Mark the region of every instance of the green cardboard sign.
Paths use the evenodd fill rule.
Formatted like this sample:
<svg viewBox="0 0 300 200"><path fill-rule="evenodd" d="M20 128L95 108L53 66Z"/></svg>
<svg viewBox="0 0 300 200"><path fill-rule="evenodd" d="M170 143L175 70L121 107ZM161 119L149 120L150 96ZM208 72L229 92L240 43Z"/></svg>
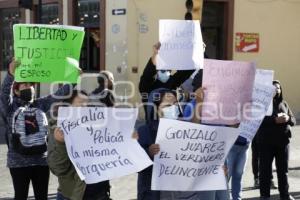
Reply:
<svg viewBox="0 0 300 200"><path fill-rule="evenodd" d="M14 38L14 49L15 59L21 63L15 72L15 80L18 82L64 82L77 83L79 74L79 61L81 48L84 37L84 28L80 27L57 25L24 24L15 24L13 28Z"/></svg>

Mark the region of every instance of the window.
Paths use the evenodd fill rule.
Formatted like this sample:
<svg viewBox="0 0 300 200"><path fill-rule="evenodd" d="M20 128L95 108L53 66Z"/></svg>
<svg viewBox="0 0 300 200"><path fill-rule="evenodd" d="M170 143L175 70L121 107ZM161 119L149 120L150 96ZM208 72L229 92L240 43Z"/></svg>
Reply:
<svg viewBox="0 0 300 200"><path fill-rule="evenodd" d="M203 39L206 44L206 51L205 53L208 58L217 59L225 59L225 42L226 38L223 36L225 35L224 31L224 3L216 2L205 2L203 7L202 22L202 31Z"/></svg>
<svg viewBox="0 0 300 200"><path fill-rule="evenodd" d="M42 7L42 15L41 20L42 24L60 24L60 20L58 16L59 16L59 7L58 3L53 3L49 4L43 4Z"/></svg>
<svg viewBox="0 0 300 200"><path fill-rule="evenodd" d="M100 24L99 18L100 4L100 0L78 0L78 6L77 10L78 10L76 19L77 23L79 26L83 26L87 28L99 28Z"/></svg>
<svg viewBox="0 0 300 200"><path fill-rule="evenodd" d="M0 9L0 34L1 56L0 56L2 63L0 64L4 68L0 69L3 70L7 69L8 65L11 60L13 56L13 25L20 22L20 10L17 8L6 8L4 9Z"/></svg>
<svg viewBox="0 0 300 200"><path fill-rule="evenodd" d="M233 37L234 33L233 29L234 21L234 4L235 0L204 0L202 16L202 26L201 24L203 39L206 44L206 56L209 58L223 59L227 59L231 60L233 55Z"/></svg>
<svg viewBox="0 0 300 200"><path fill-rule="evenodd" d="M77 25L85 27L85 36L82 47L80 61L80 66L84 71L88 72L92 72L99 71L100 67L100 28L99 30L100 24L100 0L78 0L77 5L77 10L75 19Z"/></svg>

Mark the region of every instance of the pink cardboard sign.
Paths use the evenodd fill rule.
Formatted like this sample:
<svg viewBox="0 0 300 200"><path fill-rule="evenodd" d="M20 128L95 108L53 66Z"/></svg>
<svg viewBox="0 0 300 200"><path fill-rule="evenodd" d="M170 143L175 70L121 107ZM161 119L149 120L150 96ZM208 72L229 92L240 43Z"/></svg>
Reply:
<svg viewBox="0 0 300 200"><path fill-rule="evenodd" d="M202 109L202 123L210 124L229 125L239 124L243 118L244 110L248 108L247 104L251 103L253 87L255 78L255 72L256 68L254 63L237 61L228 61L205 59L203 73L203 87L206 88L204 98L204 103Z"/></svg>

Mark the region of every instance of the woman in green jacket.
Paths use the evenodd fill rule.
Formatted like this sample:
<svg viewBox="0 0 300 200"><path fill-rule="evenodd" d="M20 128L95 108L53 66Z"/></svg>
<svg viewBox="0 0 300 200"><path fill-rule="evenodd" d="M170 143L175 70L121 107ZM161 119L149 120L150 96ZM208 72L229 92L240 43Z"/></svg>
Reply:
<svg viewBox="0 0 300 200"><path fill-rule="evenodd" d="M64 141L63 133L60 129L56 128L56 120L52 119L49 123L50 127L48 138L48 164L52 173L58 177L59 186L58 191L57 200L109 200L110 192L110 186L108 181L106 181L94 184L90 184L86 185L85 182L80 179L75 169L68 156L67 150ZM85 106L88 102L88 98L87 94L83 91L74 90L70 98L63 102L74 107L78 107Z"/></svg>

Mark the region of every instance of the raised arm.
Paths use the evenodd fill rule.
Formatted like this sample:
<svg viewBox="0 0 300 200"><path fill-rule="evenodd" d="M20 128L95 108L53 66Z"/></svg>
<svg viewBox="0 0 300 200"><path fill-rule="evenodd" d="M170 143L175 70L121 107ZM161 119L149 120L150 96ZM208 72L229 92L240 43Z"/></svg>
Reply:
<svg viewBox="0 0 300 200"><path fill-rule="evenodd" d="M141 77L140 76L139 89L140 93L150 93L153 85L156 79L155 77L157 72L156 71L156 67L153 63L151 58L150 58L145 68Z"/></svg>
<svg viewBox="0 0 300 200"><path fill-rule="evenodd" d="M37 106L41 108L44 112L48 112L51 107L52 104L56 102L62 101L63 99L68 97L71 93L76 84L65 84L61 87L53 94L47 95L49 96L42 97L36 100L36 102Z"/></svg>
<svg viewBox="0 0 300 200"><path fill-rule="evenodd" d="M8 71L6 76L2 84L1 88L1 92L0 96L3 108L5 112L7 112L9 108L9 107L12 103L12 96L11 91L14 80L14 75L16 67L19 65L19 62L13 60L9 65Z"/></svg>
<svg viewBox="0 0 300 200"><path fill-rule="evenodd" d="M191 75L196 71L194 70L178 70L175 74L170 77L170 81L171 83L172 89L176 89L177 88L181 85L188 79L189 79Z"/></svg>
<svg viewBox="0 0 300 200"><path fill-rule="evenodd" d="M141 94L144 93L150 93L153 85L156 80L156 76L157 72L156 67L156 58L161 45L162 44L158 43L153 46L153 54L151 58L149 60L145 68L141 77L140 76L139 90Z"/></svg>

